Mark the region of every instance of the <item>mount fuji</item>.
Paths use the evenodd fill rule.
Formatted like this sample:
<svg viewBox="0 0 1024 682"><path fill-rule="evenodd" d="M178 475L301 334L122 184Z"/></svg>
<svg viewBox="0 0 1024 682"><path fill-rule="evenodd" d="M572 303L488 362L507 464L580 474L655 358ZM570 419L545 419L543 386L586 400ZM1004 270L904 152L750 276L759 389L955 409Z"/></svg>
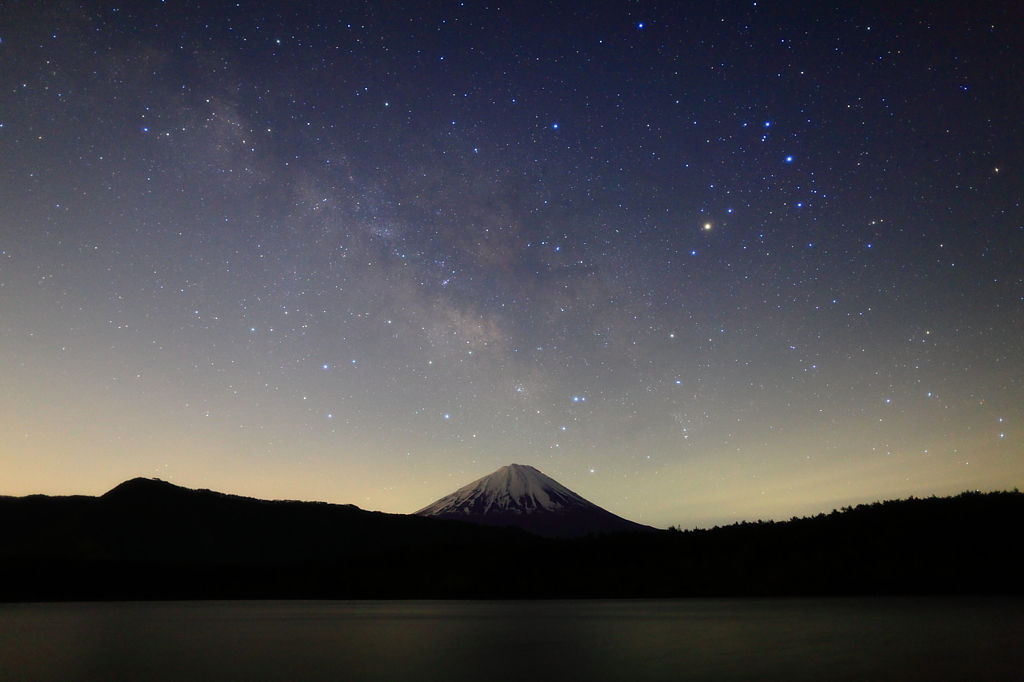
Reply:
<svg viewBox="0 0 1024 682"><path fill-rule="evenodd" d="M531 466L511 464L471 483L414 513L418 515L442 519L460 520L488 526L515 526L535 534L550 537L576 537L620 531L654 531L652 527L636 523L620 517L592 503Z"/></svg>

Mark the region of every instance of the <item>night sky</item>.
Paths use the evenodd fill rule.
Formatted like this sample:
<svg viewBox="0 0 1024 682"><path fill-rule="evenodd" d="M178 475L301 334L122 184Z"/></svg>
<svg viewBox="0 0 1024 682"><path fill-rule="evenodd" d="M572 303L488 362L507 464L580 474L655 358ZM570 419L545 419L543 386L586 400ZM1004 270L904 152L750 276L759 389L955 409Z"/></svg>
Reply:
<svg viewBox="0 0 1024 682"><path fill-rule="evenodd" d="M249 496L328 501L409 513L506 463L529 464L618 515L648 524L693 526L809 514L878 499L1024 487L1024 26L1017 3L713 2L341 2L335 3L7 2L0 10L0 494L99 494L136 475Z"/></svg>

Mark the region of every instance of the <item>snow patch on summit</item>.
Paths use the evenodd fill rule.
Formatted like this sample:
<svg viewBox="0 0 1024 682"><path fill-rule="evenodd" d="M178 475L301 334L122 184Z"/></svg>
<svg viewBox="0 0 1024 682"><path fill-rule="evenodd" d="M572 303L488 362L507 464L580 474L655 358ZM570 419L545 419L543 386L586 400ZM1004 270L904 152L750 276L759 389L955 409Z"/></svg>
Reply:
<svg viewBox="0 0 1024 682"><path fill-rule="evenodd" d="M557 511L574 507L597 507L588 501L531 466L514 464L501 468L489 475L475 481L414 513L427 516L459 514L484 514L497 511L524 514L545 511Z"/></svg>

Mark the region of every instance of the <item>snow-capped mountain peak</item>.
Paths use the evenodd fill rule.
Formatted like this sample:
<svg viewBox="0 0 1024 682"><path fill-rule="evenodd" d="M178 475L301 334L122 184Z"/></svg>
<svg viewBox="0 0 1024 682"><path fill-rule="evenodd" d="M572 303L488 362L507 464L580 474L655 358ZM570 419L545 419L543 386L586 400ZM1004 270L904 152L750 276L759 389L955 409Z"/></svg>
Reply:
<svg viewBox="0 0 1024 682"><path fill-rule="evenodd" d="M487 513L492 511L516 511L527 514L542 510L552 511L577 505L596 506L533 467L526 465L512 464L500 468L491 474L473 482L417 512L418 515L432 516L444 513Z"/></svg>
<svg viewBox="0 0 1024 682"><path fill-rule="evenodd" d="M417 515L462 520L488 525L513 525L541 535L558 536L582 535L620 530L649 530L649 528L621 518L592 503L535 468L527 465L511 464L500 469L463 487L416 512Z"/></svg>

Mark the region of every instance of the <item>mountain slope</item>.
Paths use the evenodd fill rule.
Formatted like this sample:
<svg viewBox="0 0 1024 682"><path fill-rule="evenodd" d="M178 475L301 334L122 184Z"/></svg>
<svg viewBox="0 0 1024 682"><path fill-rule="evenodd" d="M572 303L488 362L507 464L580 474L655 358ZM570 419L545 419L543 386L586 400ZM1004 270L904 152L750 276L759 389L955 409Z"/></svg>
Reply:
<svg viewBox="0 0 1024 682"><path fill-rule="evenodd" d="M546 537L576 537L620 531L650 531L655 529L622 518L592 503L531 466L511 464L475 481L440 499L415 513L420 516L442 519L460 520L488 526L515 526Z"/></svg>
<svg viewBox="0 0 1024 682"><path fill-rule="evenodd" d="M954 497L888 501L785 522L758 522L680 532L615 533L561 540L541 538L518 529L364 511L348 505L260 500L180 487L154 480L134 479L101 497L0 497L0 602L125 599L594 598L635 598L903 594L1024 594L1020 577L1024 570L1024 492L966 493ZM511 471L504 486L496 479L489 495L468 496L493 514L518 514L520 522L541 519L578 506L574 498L524 471Z"/></svg>
<svg viewBox="0 0 1024 682"><path fill-rule="evenodd" d="M101 496L0 498L0 559L13 556L80 559L110 561L206 562L229 564L278 564L299 561L322 561L389 551L408 551L428 546L503 541L509 536L481 535L481 529L463 524L438 524L414 516L367 511L351 505L290 501L270 501L177 486L161 480L138 478L121 484Z"/></svg>

